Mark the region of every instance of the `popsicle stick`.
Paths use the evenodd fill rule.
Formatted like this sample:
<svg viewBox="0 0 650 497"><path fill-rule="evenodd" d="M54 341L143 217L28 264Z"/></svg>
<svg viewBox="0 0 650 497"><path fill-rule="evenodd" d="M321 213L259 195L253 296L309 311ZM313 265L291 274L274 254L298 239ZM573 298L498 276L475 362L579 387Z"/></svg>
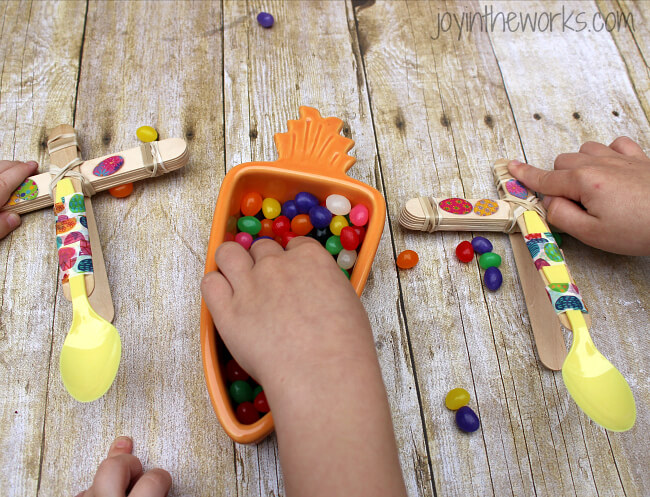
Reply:
<svg viewBox="0 0 650 497"><path fill-rule="evenodd" d="M93 272L85 275L86 289L91 305L100 316L111 322L114 316L114 309L102 251L93 211L91 199L86 196L85 201L87 223L92 254ZM65 166L72 160L81 156L76 143L70 143L67 147L58 148L56 138L63 135L76 134L72 126L62 124L48 131L48 149L53 150L50 154L51 164L61 167ZM62 283L64 296L71 301L69 282ZM75 191L82 191L81 181L76 178L71 178ZM49 196L49 180L47 194L51 205L52 201Z"/></svg>
<svg viewBox="0 0 650 497"><path fill-rule="evenodd" d="M187 146L185 141L179 138L172 138L146 144L116 153L85 161L79 168L80 172L92 185L96 192L104 191L119 185L152 177L154 170L154 154L151 150L157 150L162 161L155 171L156 176L181 168L188 162ZM28 178L14 193L8 202L0 210L6 210L21 214L44 208L52 205L52 200L49 194L49 187L52 176L48 173L42 173ZM123 165L112 174L98 177L96 168L101 162L113 157L122 157ZM111 168L104 168L103 173L109 172Z"/></svg>

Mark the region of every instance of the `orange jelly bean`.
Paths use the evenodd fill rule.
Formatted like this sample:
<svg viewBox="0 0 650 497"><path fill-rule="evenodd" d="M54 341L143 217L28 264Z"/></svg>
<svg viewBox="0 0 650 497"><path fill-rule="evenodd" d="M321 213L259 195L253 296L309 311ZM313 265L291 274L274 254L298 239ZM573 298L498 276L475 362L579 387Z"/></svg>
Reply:
<svg viewBox="0 0 650 497"><path fill-rule="evenodd" d="M311 222L308 214L299 214L294 217L291 221L291 231L299 236L303 236L308 234L313 228L313 226Z"/></svg>
<svg viewBox="0 0 650 497"><path fill-rule="evenodd" d="M409 250L405 250L398 255L397 260L397 266L403 269L409 269L413 267L417 264L419 260L419 256L415 251Z"/></svg>
<svg viewBox="0 0 650 497"><path fill-rule="evenodd" d="M109 189L109 193L113 196L117 198L123 198L129 196L133 191L133 183L129 183L121 185Z"/></svg>
<svg viewBox="0 0 650 497"><path fill-rule="evenodd" d="M263 236L267 236L272 238L276 235L275 234L272 229L273 221L272 219L263 219L261 222L261 229L257 236L261 237Z"/></svg>
<svg viewBox="0 0 650 497"><path fill-rule="evenodd" d="M245 194L242 198L240 206L241 211L244 216L255 216L261 209L263 200L260 194L256 192L252 192Z"/></svg>

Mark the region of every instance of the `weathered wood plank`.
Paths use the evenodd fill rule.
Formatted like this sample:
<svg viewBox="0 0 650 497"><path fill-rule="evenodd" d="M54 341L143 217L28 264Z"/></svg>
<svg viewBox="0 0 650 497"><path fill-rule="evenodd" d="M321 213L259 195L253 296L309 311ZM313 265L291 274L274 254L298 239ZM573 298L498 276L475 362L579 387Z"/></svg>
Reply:
<svg viewBox="0 0 650 497"><path fill-rule="evenodd" d="M23 216L23 223L19 230L0 242L0 409L0 487L6 496L36 496L39 481L52 338L53 304L57 290L57 261L51 210L44 211ZM47 127L73 119L79 52L83 35L85 4L77 2L11 2L0 4L0 116L0 159L38 160L43 171L48 163L43 142Z"/></svg>
<svg viewBox="0 0 650 497"><path fill-rule="evenodd" d="M276 3L227 1L224 5L224 55L226 158L228 168L249 160L273 160L277 156L273 140L274 133L286 131L287 120L297 118L300 104L318 108L323 116L337 116L345 121L344 134L357 142L351 153L359 159L349 174L382 190L381 177L377 169L375 144L351 6L347 4L349 20L341 2L298 2ZM397 283L389 229L387 225L362 299L370 316L393 415L402 466L410 495L432 495L429 469L407 337L400 309ZM282 482L273 480L280 474L274 438L255 448L237 447L238 474L246 475L238 485L239 494L259 493L266 495L284 492ZM256 23L255 17L259 11L271 11L276 21L273 29L265 30Z"/></svg>
<svg viewBox="0 0 650 497"><path fill-rule="evenodd" d="M183 2L92 2L88 8L75 122L84 156L98 156L137 145L136 128L144 124L155 126L161 137L184 137L189 143L190 163L178 172L136 184L134 194L123 200L101 193L93 201L116 312L114 323L122 337L123 358L115 383L103 398L90 404L79 404L64 391L58 376L58 354L71 319L70 305L58 296L54 335L40 496L72 494L88 485L111 440L120 433L134 437L135 453L147 468L159 466L168 470L174 477L173 495L235 495L235 481L232 443L219 427L207 396L203 376L198 335L200 299L199 284L204 266L208 235L219 184L224 175L223 144L221 13L220 3L205 2L189 5Z"/></svg>

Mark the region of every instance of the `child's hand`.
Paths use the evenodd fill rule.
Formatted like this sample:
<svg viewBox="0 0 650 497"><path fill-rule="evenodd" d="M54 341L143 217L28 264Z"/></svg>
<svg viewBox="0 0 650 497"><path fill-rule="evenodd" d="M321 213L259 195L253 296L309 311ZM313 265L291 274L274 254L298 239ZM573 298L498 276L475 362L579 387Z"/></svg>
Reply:
<svg viewBox="0 0 650 497"><path fill-rule="evenodd" d="M129 437L118 437L111 446L107 457L99 466L91 487L87 490L80 493L75 497L123 497L127 495L142 497L166 497L172 483L171 477L167 471L156 468L143 473L142 466L138 458L132 455L133 443Z"/></svg>
<svg viewBox="0 0 650 497"><path fill-rule="evenodd" d="M12 194L26 178L36 172L38 164L32 161L26 162L0 160L0 207L6 204ZM21 221L20 216L16 213L4 211L0 213L0 240L20 225Z"/></svg>
<svg viewBox="0 0 650 497"><path fill-rule="evenodd" d="M221 336L234 357L264 388L276 427L287 495L304 497L341 495L398 497L405 495L386 394L377 360L371 328L366 313L356 293L330 254L313 239L300 237L290 240L286 251L273 240L261 240L254 243L248 252L236 242L225 242L214 255L220 271L206 274L201 285L203 296Z"/></svg>
<svg viewBox="0 0 650 497"><path fill-rule="evenodd" d="M560 154L555 161L554 171L546 171L512 160L509 165L509 172L530 189L545 195L543 203L547 210L548 223L590 245L611 252L628 255L650 255L650 159L635 142L626 137L619 137L609 147L595 142L586 142L580 149L579 153Z"/></svg>

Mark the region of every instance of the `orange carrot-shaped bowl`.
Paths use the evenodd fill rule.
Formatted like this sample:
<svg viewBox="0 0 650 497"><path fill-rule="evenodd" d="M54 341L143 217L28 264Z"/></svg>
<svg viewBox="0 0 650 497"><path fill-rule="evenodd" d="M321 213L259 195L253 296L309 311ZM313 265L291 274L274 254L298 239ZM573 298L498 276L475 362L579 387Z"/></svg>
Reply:
<svg viewBox="0 0 650 497"><path fill-rule="evenodd" d="M248 193L257 192L264 198L274 198L281 202L292 199L300 192L310 192L322 201L332 194L344 195L353 205L364 204L369 212L365 238L359 248L356 262L350 275L350 281L358 295L363 291L381 236L385 220L385 200L376 189L347 176L346 172L357 159L346 154L354 146L354 141L339 135L344 123L336 117L323 118L315 108L300 107L300 120L288 121L288 132L276 134L274 138L280 158L273 162L252 162L238 165L229 171L222 183L212 223L206 263L206 272L218 270L214 258L216 250L225 240L228 233L235 233L242 197ZM252 424L240 424L229 397L225 372L225 363L230 356L218 334L206 305L202 300L201 317L201 342L204 371L208 390L215 413L227 434L238 443L256 443L273 431L274 425L270 411Z"/></svg>

